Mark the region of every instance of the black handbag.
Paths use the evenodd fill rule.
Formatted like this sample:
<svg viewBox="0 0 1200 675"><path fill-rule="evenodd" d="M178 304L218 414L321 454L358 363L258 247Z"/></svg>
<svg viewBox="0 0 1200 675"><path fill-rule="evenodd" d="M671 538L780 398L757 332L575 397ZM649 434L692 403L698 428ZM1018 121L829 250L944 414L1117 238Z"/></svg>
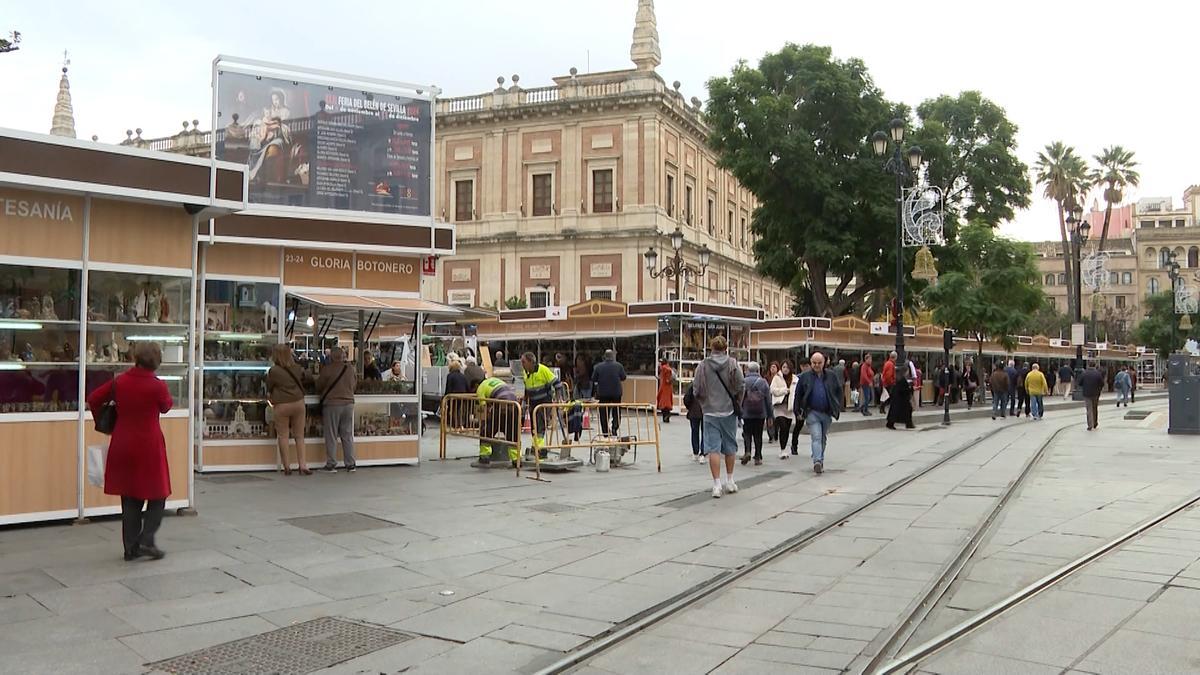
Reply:
<svg viewBox="0 0 1200 675"><path fill-rule="evenodd" d="M327 397L332 390L342 378L345 374L348 368L348 365L343 365L343 368L337 377L320 398L318 403L314 409L314 416L322 416L324 403Z"/></svg>
<svg viewBox="0 0 1200 675"><path fill-rule="evenodd" d="M116 378L114 378L111 388L111 399L93 413L94 421L94 427L97 432L107 435L111 435L115 428L117 421L116 390Z"/></svg>

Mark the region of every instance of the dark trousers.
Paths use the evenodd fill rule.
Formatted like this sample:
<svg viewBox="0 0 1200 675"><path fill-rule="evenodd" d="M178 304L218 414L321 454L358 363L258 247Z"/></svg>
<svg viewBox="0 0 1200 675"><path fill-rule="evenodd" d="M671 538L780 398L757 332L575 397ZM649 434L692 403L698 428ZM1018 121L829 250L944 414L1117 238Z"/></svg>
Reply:
<svg viewBox="0 0 1200 675"><path fill-rule="evenodd" d="M611 422L611 435L618 435L619 431L620 417L620 411L618 406L614 405L610 407L604 407L600 409L600 422L603 435L610 435L610 420ZM602 397L597 400L602 404L620 404L621 398Z"/></svg>
<svg viewBox="0 0 1200 675"><path fill-rule="evenodd" d="M1018 416L1022 411L1027 417L1030 413L1030 399L1027 390L1023 388L1019 388L1017 394L1016 408Z"/></svg>
<svg viewBox="0 0 1200 675"><path fill-rule="evenodd" d="M789 430L792 454L797 454L797 447L799 434L803 425L803 420L798 420L794 421L788 418L780 416L775 418L775 424L780 445L781 451L786 450L788 446L789 436Z"/></svg>
<svg viewBox="0 0 1200 675"><path fill-rule="evenodd" d="M691 444L693 455L700 455L701 449L703 418L699 419L689 419L691 430Z"/></svg>
<svg viewBox="0 0 1200 675"><path fill-rule="evenodd" d="M743 419L743 433L745 454L750 455L752 446L754 459L762 460L762 455L763 435L765 419Z"/></svg>
<svg viewBox="0 0 1200 675"><path fill-rule="evenodd" d="M672 408L664 408L660 410L664 423L669 423L670 418L672 413Z"/></svg>
<svg viewBox="0 0 1200 675"><path fill-rule="evenodd" d="M973 406L974 399L976 390L971 388L966 388L966 399L968 407L969 408Z"/></svg>
<svg viewBox="0 0 1200 675"><path fill-rule="evenodd" d="M152 500L148 501L129 497L121 496L122 516L122 535L125 553L131 555L136 555L139 546L155 547L155 535L161 524L165 506L165 499Z"/></svg>

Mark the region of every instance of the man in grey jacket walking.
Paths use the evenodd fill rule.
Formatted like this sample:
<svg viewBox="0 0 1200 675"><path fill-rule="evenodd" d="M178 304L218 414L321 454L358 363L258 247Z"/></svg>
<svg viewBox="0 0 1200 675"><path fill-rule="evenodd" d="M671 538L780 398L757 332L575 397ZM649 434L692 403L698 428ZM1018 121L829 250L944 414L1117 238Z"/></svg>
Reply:
<svg viewBox="0 0 1200 675"><path fill-rule="evenodd" d="M737 424L744 387L744 378L736 361L729 356L727 340L722 336L716 336L710 343L710 355L697 367L692 385L695 398L699 401L704 415L703 428L703 451L708 459L713 480L712 497L719 498L725 493L732 494L738 491L733 475L737 451ZM725 466L725 478L721 480L721 459L723 455Z"/></svg>

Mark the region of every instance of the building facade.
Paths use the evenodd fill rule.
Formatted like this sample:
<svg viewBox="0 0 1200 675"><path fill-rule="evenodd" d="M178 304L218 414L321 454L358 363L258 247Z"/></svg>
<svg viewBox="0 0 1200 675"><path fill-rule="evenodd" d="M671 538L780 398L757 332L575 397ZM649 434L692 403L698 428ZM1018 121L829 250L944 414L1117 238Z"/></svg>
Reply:
<svg viewBox="0 0 1200 675"><path fill-rule="evenodd" d="M1188 284L1200 285L1200 185L1185 189L1182 207L1176 207L1171 198L1144 198L1133 204L1115 208L1106 249L1109 255L1106 265L1107 284L1096 289L1083 286L1083 313L1085 320L1094 315L1098 320L1125 322L1123 328L1130 329L1145 317L1143 302L1147 296L1171 289L1167 269L1171 254L1175 257ZM1066 281L1060 242L1049 241L1036 244L1039 270L1044 290L1057 311L1067 312ZM1091 242L1096 244L1104 213L1093 208L1092 217L1099 215L1099 219L1092 221ZM1131 226L1127 229L1117 221L1118 214L1126 214Z"/></svg>
<svg viewBox="0 0 1200 675"><path fill-rule="evenodd" d="M659 253L659 263L672 256L668 235L678 227L685 233L683 259L696 266L701 245L711 250L711 263L702 278L688 278L679 291L685 300L760 307L770 316L790 315L791 299L787 291L755 273L749 220L756 205L752 195L716 164L697 98L686 102L677 83L669 88L656 71L660 59L652 1L640 2L631 52L634 69L557 77L551 86L524 90L517 75L488 93L438 101L438 207L441 217L457 224L459 255L444 262L428 293L434 299L451 304L483 306L565 306L593 298L630 302L669 299L676 295L675 280L650 277L642 256L652 245Z"/></svg>

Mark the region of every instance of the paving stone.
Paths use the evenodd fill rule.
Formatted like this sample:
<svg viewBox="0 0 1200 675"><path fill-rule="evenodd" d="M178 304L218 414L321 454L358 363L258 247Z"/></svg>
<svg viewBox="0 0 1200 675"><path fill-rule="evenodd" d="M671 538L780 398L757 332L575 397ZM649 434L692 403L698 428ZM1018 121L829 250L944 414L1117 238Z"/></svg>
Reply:
<svg viewBox="0 0 1200 675"><path fill-rule="evenodd" d="M552 573L546 573L482 594L483 598L543 607L547 607L566 599L585 594L608 584L604 579L596 579Z"/></svg>
<svg viewBox="0 0 1200 675"><path fill-rule="evenodd" d="M262 586L299 580L303 577L269 562L254 562L224 567L222 571L252 586Z"/></svg>
<svg viewBox="0 0 1200 675"><path fill-rule="evenodd" d="M828 555L821 555L809 554L806 549L804 552L792 553L773 561L770 566L771 570L776 571L826 577L839 577L861 566L864 561L860 558Z"/></svg>
<svg viewBox="0 0 1200 675"><path fill-rule="evenodd" d="M1075 575L1061 584L1061 590L1135 600L1146 601L1163 588L1163 585L1140 581L1097 576L1089 574L1085 569L1082 573Z"/></svg>
<svg viewBox="0 0 1200 675"><path fill-rule="evenodd" d="M816 641L818 638L814 636L775 630L771 630L757 637L754 641L759 644L793 648L799 649L804 648Z"/></svg>
<svg viewBox="0 0 1200 675"><path fill-rule="evenodd" d="M113 582L75 588L62 588L34 593L33 596L40 604L56 614L107 609L107 608L143 603L147 599L119 583ZM0 608L4 601L0 598Z"/></svg>
<svg viewBox="0 0 1200 675"><path fill-rule="evenodd" d="M855 626L878 628L886 628L892 625L900 615L900 611L884 611L865 609L858 609L829 606L820 606L811 604L800 608L790 618L819 622L838 623Z"/></svg>
<svg viewBox="0 0 1200 675"><path fill-rule="evenodd" d="M759 675L784 671L779 663L751 658L743 653L739 653L722 664L715 670L711 671L712 675ZM834 675L840 673L841 669L829 669L793 664L789 664L785 671L790 675Z"/></svg>
<svg viewBox="0 0 1200 675"><path fill-rule="evenodd" d="M458 647L457 643L424 637L418 637L351 660L326 669L315 671L318 675L376 675L380 673L398 673L442 654L454 648Z"/></svg>
<svg viewBox="0 0 1200 675"><path fill-rule="evenodd" d="M871 641L879 634L880 629L871 627L814 620L789 618L774 628L778 631L786 632L817 637L824 636Z"/></svg>
<svg viewBox="0 0 1200 675"><path fill-rule="evenodd" d="M1035 615L1031 612L1022 612L1006 616L964 639L961 648L972 651L1000 656L1011 656L1015 645L1020 645L1022 653L1028 660L1061 669L1068 667L1104 637L1111 629L1105 625Z"/></svg>
<svg viewBox="0 0 1200 675"><path fill-rule="evenodd" d="M1060 618L1101 625L1114 628L1146 606L1144 601L1075 592L1054 588L1033 598L1025 606L1023 614L1034 614L1041 616Z"/></svg>
<svg viewBox="0 0 1200 675"><path fill-rule="evenodd" d="M156 601L183 598L202 593L221 593L250 587L245 582L219 569L206 569L125 579L120 583L147 600Z"/></svg>
<svg viewBox="0 0 1200 675"><path fill-rule="evenodd" d="M611 629L614 624L602 621L597 621L541 611L523 617L518 621L517 625L525 626L575 634L589 638L597 636Z"/></svg>
<svg viewBox="0 0 1200 675"><path fill-rule="evenodd" d="M203 550L201 551L190 551L185 555L169 555L162 560L154 561L144 559L131 563L123 561L119 555L97 563L81 563L75 562L43 568L44 572L57 580L63 585L73 587L181 572L191 572L240 564L240 561L217 551Z"/></svg>
<svg viewBox="0 0 1200 675"><path fill-rule="evenodd" d="M456 646L404 672L423 675L431 674L442 675L447 673L498 674L503 673L528 672L530 664L547 663L557 655L553 652L525 645L509 643L481 636L460 646Z"/></svg>
<svg viewBox="0 0 1200 675"><path fill-rule="evenodd" d="M0 598L63 588L63 584L40 569L31 569L10 572L0 573Z"/></svg>
<svg viewBox="0 0 1200 675"><path fill-rule="evenodd" d="M401 630L437 638L466 642L487 634L536 613L536 607L474 597L451 605L426 612L398 623L392 626Z"/></svg>
<svg viewBox="0 0 1200 675"><path fill-rule="evenodd" d="M566 633L514 624L510 624L502 629L489 633L487 637L511 643L531 646L558 652L566 652L588 641L588 638L570 633Z"/></svg>
<svg viewBox="0 0 1200 675"><path fill-rule="evenodd" d="M1062 668L993 654L986 654L959 648L953 648L935 656L931 661L922 665L922 672L934 673L941 675L1056 675L1062 672Z"/></svg>
<svg viewBox="0 0 1200 675"><path fill-rule="evenodd" d="M1200 673L1200 641L1173 636L1141 632L1130 629L1123 629L1118 631L1090 653L1077 667L1084 671L1099 673ZM1191 634L1195 637L1194 625Z"/></svg>
<svg viewBox="0 0 1200 675"><path fill-rule="evenodd" d="M1146 606L1122 627L1127 629L1191 640L1197 637L1196 627L1200 622L1200 591L1182 588L1168 588L1150 604Z"/></svg>
<svg viewBox="0 0 1200 675"><path fill-rule="evenodd" d="M683 640L647 635L639 636L620 644L592 660L592 664L600 668L630 675L640 674L657 675L664 673L702 673L710 671L738 652L735 648L712 644L699 640Z"/></svg>
<svg viewBox="0 0 1200 675"><path fill-rule="evenodd" d="M141 631L152 631L189 625L317 603L327 602L329 598L292 583L286 583L269 586L251 587L223 593L205 593L181 599L155 601L133 606L114 608L110 612Z"/></svg>
<svg viewBox="0 0 1200 675"><path fill-rule="evenodd" d="M65 644L48 644L38 649L35 654L10 652L0 648L0 673L21 673L25 675L94 675L98 673L143 673L142 658L135 652L114 638L102 640L74 640Z"/></svg>
<svg viewBox="0 0 1200 675"><path fill-rule="evenodd" d="M401 567L382 567L362 571L348 575L328 576L296 582L297 585L307 588L331 599L343 599L368 595L374 595L391 591L428 585L434 580Z"/></svg>
<svg viewBox="0 0 1200 675"><path fill-rule="evenodd" d="M92 610L5 624L0 632L0 655L37 653L70 644L79 645L94 642L103 642L112 638L137 632L136 628L105 610ZM22 668L13 672L23 672ZM25 668L31 665L28 661Z"/></svg>
<svg viewBox="0 0 1200 675"><path fill-rule="evenodd" d="M119 638L121 642L135 651L147 662L158 661L231 641L274 630L278 627L258 616L251 616L211 622L190 626L138 634Z"/></svg>
<svg viewBox="0 0 1200 675"><path fill-rule="evenodd" d="M760 634L760 630L749 630L747 626L731 622L723 622L719 630L713 630L668 620L653 627L645 634L687 641L688 640L701 639L712 644L737 648L743 648L756 640Z"/></svg>
<svg viewBox="0 0 1200 675"><path fill-rule="evenodd" d="M819 637L806 648L822 651L827 651L848 654L854 656L861 654L868 644L866 641L855 640L831 637Z"/></svg>
<svg viewBox="0 0 1200 675"><path fill-rule="evenodd" d="M319 618L346 616L354 612L368 608L377 606L386 601L377 596L363 596L344 600L313 603L261 612L257 615L278 627L285 627Z"/></svg>
<svg viewBox="0 0 1200 675"><path fill-rule="evenodd" d="M776 663L791 664L813 666L822 668L843 669L854 659L854 655L823 651L817 651L810 648L799 649L760 644L753 644L740 652L749 658Z"/></svg>
<svg viewBox="0 0 1200 675"><path fill-rule="evenodd" d="M28 621L51 616L52 612L28 595L17 595L19 596L0 598L0 625Z"/></svg>

